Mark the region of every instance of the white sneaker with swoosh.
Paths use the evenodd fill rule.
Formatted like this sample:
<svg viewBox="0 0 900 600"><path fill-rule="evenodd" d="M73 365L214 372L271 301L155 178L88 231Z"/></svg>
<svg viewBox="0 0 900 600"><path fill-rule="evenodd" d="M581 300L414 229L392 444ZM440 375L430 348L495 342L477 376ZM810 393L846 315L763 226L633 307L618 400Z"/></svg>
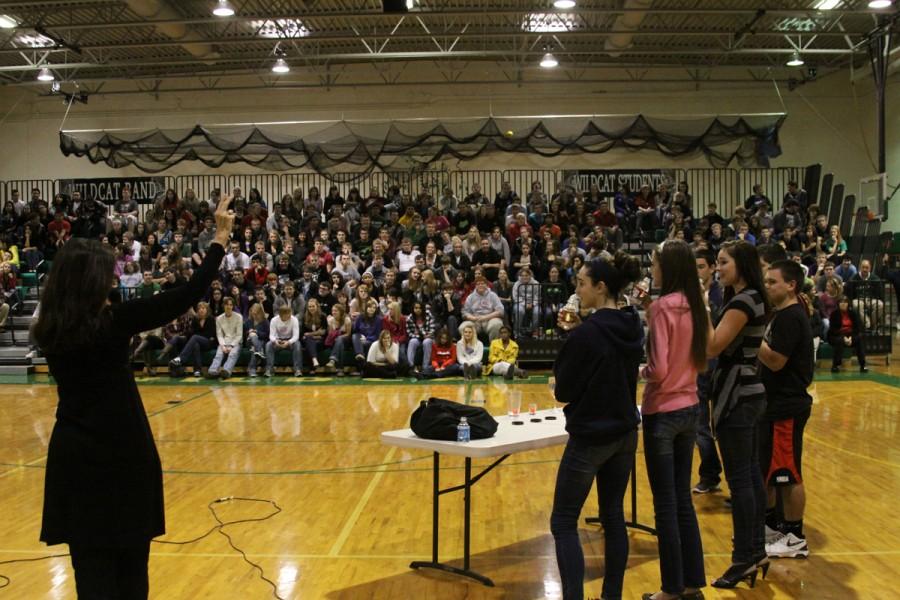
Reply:
<svg viewBox="0 0 900 600"><path fill-rule="evenodd" d="M792 533L788 533L774 543L765 545L767 554L770 558L807 558L809 554L808 544L805 539L797 537Z"/></svg>

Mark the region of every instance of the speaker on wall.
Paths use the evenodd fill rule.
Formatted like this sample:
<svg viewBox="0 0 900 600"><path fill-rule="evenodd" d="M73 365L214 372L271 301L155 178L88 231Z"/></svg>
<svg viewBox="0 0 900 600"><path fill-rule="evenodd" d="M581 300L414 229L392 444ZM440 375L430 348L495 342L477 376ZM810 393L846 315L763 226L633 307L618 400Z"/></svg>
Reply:
<svg viewBox="0 0 900 600"><path fill-rule="evenodd" d="M407 4L407 0L383 0L383 12L388 13L404 13L408 12Z"/></svg>

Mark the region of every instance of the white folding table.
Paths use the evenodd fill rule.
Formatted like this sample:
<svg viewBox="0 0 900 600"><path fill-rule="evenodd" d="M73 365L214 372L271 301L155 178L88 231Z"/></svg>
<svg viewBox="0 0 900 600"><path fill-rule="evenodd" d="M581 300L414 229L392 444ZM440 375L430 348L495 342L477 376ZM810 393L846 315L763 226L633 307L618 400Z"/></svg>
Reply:
<svg viewBox="0 0 900 600"><path fill-rule="evenodd" d="M384 445L433 451L433 510L432 561L414 561L409 566L414 569L432 568L468 577L489 586L494 585L491 579L470 569L470 529L471 487L486 474L514 453L562 444L568 441L568 434L565 430L565 419L562 411L540 410L535 415L523 414L514 419L506 415L497 417L498 427L496 434L491 438L466 442L456 442L419 438L409 428L381 433L381 440ZM439 497L444 494L464 490L464 552L462 569L440 562L438 555L439 527ZM441 453L465 457L465 479L463 484L440 490L439 479L440 457ZM472 472L472 458L499 457L473 477ZM523 425L513 425L512 420L521 421Z"/></svg>

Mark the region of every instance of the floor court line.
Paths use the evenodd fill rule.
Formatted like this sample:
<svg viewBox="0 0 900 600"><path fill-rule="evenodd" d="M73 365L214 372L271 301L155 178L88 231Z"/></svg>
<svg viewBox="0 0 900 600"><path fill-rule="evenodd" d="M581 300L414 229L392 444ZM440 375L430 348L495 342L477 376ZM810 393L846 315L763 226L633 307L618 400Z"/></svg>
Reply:
<svg viewBox="0 0 900 600"><path fill-rule="evenodd" d="M38 463L46 459L46 454L25 463L17 464L13 465L9 463L2 463L6 466L14 466L10 470L0 473L0 478L1 478L24 469L35 466L37 462Z"/></svg>
<svg viewBox="0 0 900 600"><path fill-rule="evenodd" d="M809 433L804 433L804 439L826 447L833 450L858 458L864 459L894 468L900 468L900 463L891 462L848 450L839 446L833 445L822 440L814 436L809 435Z"/></svg>
<svg viewBox="0 0 900 600"><path fill-rule="evenodd" d="M347 539L378 484L382 479L387 468L387 465L383 465L373 476L350 516L345 523L340 533L331 548L329 556L338 556ZM398 447L391 447L383 459L382 463L390 463Z"/></svg>

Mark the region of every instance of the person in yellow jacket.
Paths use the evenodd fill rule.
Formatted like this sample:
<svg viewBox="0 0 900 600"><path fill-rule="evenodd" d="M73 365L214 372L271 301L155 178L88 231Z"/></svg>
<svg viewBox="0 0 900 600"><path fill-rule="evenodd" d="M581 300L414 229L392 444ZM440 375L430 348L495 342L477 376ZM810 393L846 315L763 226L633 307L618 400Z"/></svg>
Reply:
<svg viewBox="0 0 900 600"><path fill-rule="evenodd" d="M496 375L503 375L505 379L511 379L516 376L522 378L526 377L525 371L516 366L519 349L518 344L510 338L511 333L510 328L504 325L499 330L499 338L493 340L490 345L488 361L486 365L483 369L483 376Z"/></svg>

